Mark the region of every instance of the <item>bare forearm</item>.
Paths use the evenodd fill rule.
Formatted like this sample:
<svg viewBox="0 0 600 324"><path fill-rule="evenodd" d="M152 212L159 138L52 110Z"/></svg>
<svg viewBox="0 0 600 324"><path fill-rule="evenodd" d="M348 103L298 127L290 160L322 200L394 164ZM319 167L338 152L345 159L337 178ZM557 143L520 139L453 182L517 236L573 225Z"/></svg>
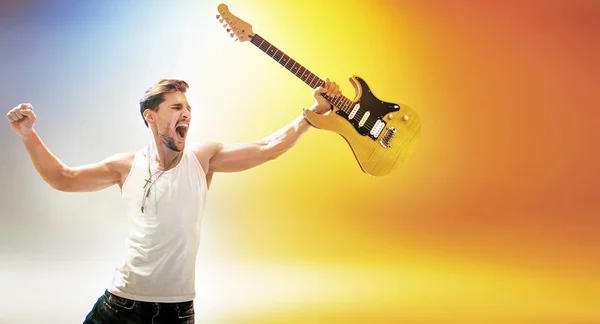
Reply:
<svg viewBox="0 0 600 324"><path fill-rule="evenodd" d="M60 184L63 177L64 179L64 173L66 166L55 156L54 156L44 144L35 130L32 130L30 134L25 137L21 137L27 151L34 166L40 175L48 184L54 188Z"/></svg>
<svg viewBox="0 0 600 324"><path fill-rule="evenodd" d="M275 158L286 152L288 150L295 145L302 135L311 127L305 118L301 115L284 127L267 137L262 141L267 147L267 149L271 158Z"/></svg>

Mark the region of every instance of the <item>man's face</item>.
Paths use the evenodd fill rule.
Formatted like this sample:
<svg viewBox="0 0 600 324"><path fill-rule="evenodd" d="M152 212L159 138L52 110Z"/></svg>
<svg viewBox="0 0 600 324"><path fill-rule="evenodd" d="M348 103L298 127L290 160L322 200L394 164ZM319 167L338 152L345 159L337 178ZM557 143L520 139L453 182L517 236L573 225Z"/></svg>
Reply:
<svg viewBox="0 0 600 324"><path fill-rule="evenodd" d="M177 91L164 94L164 100L159 106L156 112L156 123L159 140L163 142L168 148L174 151L182 151L185 146L185 141L191 119L191 108L184 93Z"/></svg>

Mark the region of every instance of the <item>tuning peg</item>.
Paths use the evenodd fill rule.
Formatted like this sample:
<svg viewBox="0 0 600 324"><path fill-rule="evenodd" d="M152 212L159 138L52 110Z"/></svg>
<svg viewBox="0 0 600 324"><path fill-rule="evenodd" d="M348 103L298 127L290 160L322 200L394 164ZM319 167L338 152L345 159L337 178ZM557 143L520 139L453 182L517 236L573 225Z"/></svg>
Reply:
<svg viewBox="0 0 600 324"><path fill-rule="evenodd" d="M223 19L219 19L219 22L222 23L223 23L224 20Z"/></svg>
<svg viewBox="0 0 600 324"><path fill-rule="evenodd" d="M225 30L229 33L231 30L232 29L228 28Z"/></svg>
<svg viewBox="0 0 600 324"><path fill-rule="evenodd" d="M234 33L230 33L230 37L234 37Z"/></svg>
<svg viewBox="0 0 600 324"><path fill-rule="evenodd" d="M219 19L220 15L218 13L216 16L216 19Z"/></svg>

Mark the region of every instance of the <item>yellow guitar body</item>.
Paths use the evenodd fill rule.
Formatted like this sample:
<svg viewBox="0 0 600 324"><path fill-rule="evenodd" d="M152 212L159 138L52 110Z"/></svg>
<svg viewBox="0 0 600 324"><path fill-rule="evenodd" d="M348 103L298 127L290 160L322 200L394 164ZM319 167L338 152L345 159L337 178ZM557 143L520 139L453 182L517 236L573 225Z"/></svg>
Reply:
<svg viewBox="0 0 600 324"><path fill-rule="evenodd" d="M363 172L373 176L381 176L386 175L398 168L413 151L420 136L421 126L418 114L408 106L400 105L400 110L388 113L381 118L387 123L385 129L393 129L397 130L386 148L380 141L386 134L384 130L378 139L374 140L368 136L360 135L352 124L346 119L336 113L340 109L334 106L334 110L326 115L320 115L308 110L303 111L310 124L317 128L334 132L340 135L346 140ZM359 102L368 95L362 91L367 89L363 89L364 81L360 82L358 78L356 76L349 78L355 89L356 95L353 102Z"/></svg>

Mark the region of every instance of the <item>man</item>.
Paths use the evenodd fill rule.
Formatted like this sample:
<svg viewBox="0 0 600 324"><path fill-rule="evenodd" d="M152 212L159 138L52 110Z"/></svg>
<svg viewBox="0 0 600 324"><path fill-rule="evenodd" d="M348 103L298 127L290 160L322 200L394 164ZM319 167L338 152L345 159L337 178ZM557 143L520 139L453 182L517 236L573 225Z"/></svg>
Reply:
<svg viewBox="0 0 600 324"><path fill-rule="evenodd" d="M135 152L114 155L98 163L76 167L68 167L50 152L33 128L36 117L30 104L21 104L8 112L7 118L12 128L21 139L38 173L54 189L67 192L91 192L119 184L131 222L125 259L115 270L112 283L99 298L83 323L194 323L195 266L200 230L199 218L203 210L207 191L214 173L242 171L276 158L291 148L310 127L306 119L300 116L283 128L262 140L240 144L228 145L212 142L185 144L191 117L191 108L185 95L189 85L183 80L162 80L157 84L150 87L140 101L140 110L145 123L152 131L153 140L150 145ZM314 103L309 109L321 114L330 111L332 105L322 96L338 97L341 93L337 84L325 78L324 85L313 90Z"/></svg>

